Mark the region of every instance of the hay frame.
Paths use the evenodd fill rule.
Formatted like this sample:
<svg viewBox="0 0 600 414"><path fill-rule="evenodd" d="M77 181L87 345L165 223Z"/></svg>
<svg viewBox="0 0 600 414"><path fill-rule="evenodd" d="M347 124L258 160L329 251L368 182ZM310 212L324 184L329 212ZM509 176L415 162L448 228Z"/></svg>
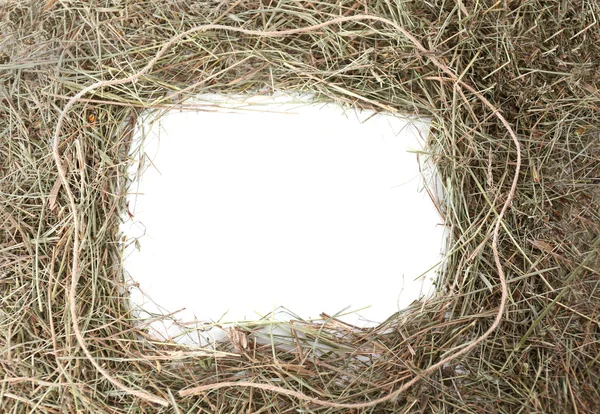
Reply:
<svg viewBox="0 0 600 414"><path fill-rule="evenodd" d="M44 2L7 2L0 5L0 146L2 174L0 184L0 296L0 401L3 412L177 412L233 413L252 412L474 412L600 412L600 256L600 127L597 122L600 105L600 5L594 1L390 1L239 0L218 2L49 0ZM371 329L353 329L333 319L324 324L290 321L292 350L256 342L261 330L243 326L216 350L194 348L151 338L131 312L122 265L121 214L126 211L128 153L137 116L144 110L176 108L189 97L201 93L268 93L276 90L316 93L317 99L401 115L411 113L433 120L426 154L437 164L448 200L441 208L452 231L446 267L437 280L438 295ZM332 351L316 354L313 343L326 343Z"/></svg>

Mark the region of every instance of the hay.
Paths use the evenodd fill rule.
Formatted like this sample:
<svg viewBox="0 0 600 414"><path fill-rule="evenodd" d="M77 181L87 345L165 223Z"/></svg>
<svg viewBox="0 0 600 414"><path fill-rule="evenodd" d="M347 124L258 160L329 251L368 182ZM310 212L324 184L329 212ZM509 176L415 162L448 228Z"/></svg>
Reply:
<svg viewBox="0 0 600 414"><path fill-rule="evenodd" d="M331 2L280 0L182 2L178 1L49 1L42 3L7 2L0 7L0 251L0 399L3 412L177 412L233 413L252 412L519 412L600 413L600 207L600 27L600 5L595 1L344 1ZM129 143L137 115L147 108L168 109L199 93L269 93L274 90L315 93L318 99L394 113L415 113L432 119L428 154L438 166L448 199L442 208L453 239L445 272L438 277L438 296L397 315L378 328L358 331L333 320L323 325L300 321L290 323L289 348L256 340L261 331L243 326L215 352L153 340L133 317L123 276L119 224L125 205ZM328 344L329 352L315 352L314 341Z"/></svg>

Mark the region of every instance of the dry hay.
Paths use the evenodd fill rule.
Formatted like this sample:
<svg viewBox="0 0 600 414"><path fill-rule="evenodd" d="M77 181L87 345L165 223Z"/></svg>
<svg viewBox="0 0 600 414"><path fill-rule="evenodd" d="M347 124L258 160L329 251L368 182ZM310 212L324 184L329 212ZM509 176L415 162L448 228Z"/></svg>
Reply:
<svg viewBox="0 0 600 414"><path fill-rule="evenodd" d="M264 0L244 1L111 0L99 1L51 0L43 2L8 1L0 6L0 368L0 402L3 413L57 412L292 413L513 412L600 413L600 257L600 124L600 4L595 0L477 0L371 0ZM448 199L442 208L453 239L445 272L439 276L437 298L417 305L374 330L355 330L333 320L323 326L300 321L292 323L291 348L257 344L255 331L241 329L215 353L151 339L131 313L123 274L119 224L128 183L125 174L133 125L143 109L169 109L198 93L269 93L275 90L316 93L318 99L400 114L415 113L433 119L428 152L439 168ZM326 343L331 351L316 354L313 342Z"/></svg>

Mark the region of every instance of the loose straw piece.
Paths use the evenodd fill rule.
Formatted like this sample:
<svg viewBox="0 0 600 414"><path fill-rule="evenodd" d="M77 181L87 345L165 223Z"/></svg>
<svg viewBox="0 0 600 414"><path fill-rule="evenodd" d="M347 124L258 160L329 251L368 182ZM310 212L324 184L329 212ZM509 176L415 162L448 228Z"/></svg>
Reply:
<svg viewBox="0 0 600 414"><path fill-rule="evenodd" d="M79 326L79 319L76 309L76 293L79 274L79 252L80 248L79 231L79 216L74 196L68 185L66 172L61 162L59 150L60 134L67 112L86 94L99 88L134 82L150 71L164 53L175 43L185 37L197 32L211 30L219 30L235 32L262 37L278 37L309 32L333 25L353 21L375 21L389 25L402 34L437 67L449 76L457 85L466 89L472 93L486 106L490 109L506 128L515 145L517 158L512 184L504 204L496 220L492 240L492 249L501 287L501 301L495 320L488 330L478 338L455 353L434 364L406 383L401 388L378 399L363 403L347 404L321 400L302 393L271 385L247 382L224 382L196 387L178 392L182 396L188 396L226 387L250 387L278 393L323 406L342 408L366 408L395 399L422 378L429 375L449 362L470 351L491 335L500 324L505 308L508 295L508 289L498 250L499 233L502 220L515 195L521 164L521 151L518 139L512 128L496 107L479 92L456 76L447 66L439 60L410 33L392 21L381 17L368 15L357 15L337 18L318 24L301 28L279 31L258 31L223 25L213 24L198 26L172 37L140 71L125 78L106 81L99 81L86 87L69 99L59 115L54 132L52 147L54 159L59 176L68 197L74 225L71 284L69 294L69 305L73 328L79 345L90 362L105 378L118 388L141 399L165 406L170 405L166 399L127 386L115 378L107 371L99 365L90 352Z"/></svg>

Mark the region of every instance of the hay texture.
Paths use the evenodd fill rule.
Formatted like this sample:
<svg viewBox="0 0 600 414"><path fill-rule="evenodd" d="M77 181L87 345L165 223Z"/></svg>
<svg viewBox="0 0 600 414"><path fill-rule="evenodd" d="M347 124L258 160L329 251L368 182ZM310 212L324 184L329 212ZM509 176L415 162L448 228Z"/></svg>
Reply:
<svg viewBox="0 0 600 414"><path fill-rule="evenodd" d="M45 0L0 2L0 409L2 413L529 413L599 413L600 407L600 4L597 0L332 0L249 0L197 1L159 0ZM289 335L276 340L246 326L229 332L231 340L214 349L199 349L153 339L131 312L122 264L123 241L118 226L126 210L125 196L131 183L126 174L133 128L142 111L174 109L192 95L203 93L242 93L267 94L277 91L314 93L319 100L398 114L415 114L432 119L426 154L438 167L446 196L441 208L452 239L445 270L437 280L438 296L394 316L377 329L354 329L332 319L323 324L295 321L288 323Z"/></svg>

